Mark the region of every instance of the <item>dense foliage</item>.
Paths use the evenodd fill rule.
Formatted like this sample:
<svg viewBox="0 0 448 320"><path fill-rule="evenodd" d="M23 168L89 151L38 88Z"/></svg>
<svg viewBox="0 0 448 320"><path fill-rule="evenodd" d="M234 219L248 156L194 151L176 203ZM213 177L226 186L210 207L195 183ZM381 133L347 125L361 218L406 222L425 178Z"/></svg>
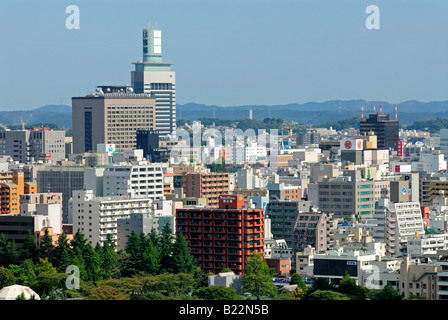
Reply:
<svg viewBox="0 0 448 320"><path fill-rule="evenodd" d="M114 242L109 235L103 245L97 244L94 248L79 230L70 241L64 233L58 238L57 245L53 244L49 234L45 233L39 244L35 242L33 234L29 232L19 250L14 241L7 240L4 235L0 235L0 288L14 284L18 284L30 287L44 299L84 298L90 300L189 300L193 299L210 300L268 299L293 300L401 300L402 296L389 284L382 290L369 290L358 285L347 273L336 286L325 278L317 278L312 286L306 286L300 275L293 274L289 283L298 287L292 292L282 292L271 282L274 274L261 254L255 254L248 257L245 267L241 290L216 285L207 287L206 277L197 265L196 261L191 254L186 239L180 234L174 237L167 224L159 235L155 230L147 234L131 232L125 249L117 251ZM78 287L70 288L67 284L72 276L67 267L75 265L79 270Z"/></svg>

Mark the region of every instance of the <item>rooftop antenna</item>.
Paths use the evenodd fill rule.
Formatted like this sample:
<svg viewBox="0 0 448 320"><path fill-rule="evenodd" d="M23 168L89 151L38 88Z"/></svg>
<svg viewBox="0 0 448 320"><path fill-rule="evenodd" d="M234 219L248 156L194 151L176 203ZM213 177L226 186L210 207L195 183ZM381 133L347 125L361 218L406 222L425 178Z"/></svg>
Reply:
<svg viewBox="0 0 448 320"><path fill-rule="evenodd" d="M364 108L362 104L361 108L362 106L362 121L364 121Z"/></svg>
<svg viewBox="0 0 448 320"><path fill-rule="evenodd" d="M397 121L397 105L395 105L395 121Z"/></svg>
<svg viewBox="0 0 448 320"><path fill-rule="evenodd" d="M374 105L374 114L376 114L376 105Z"/></svg>
<svg viewBox="0 0 448 320"><path fill-rule="evenodd" d="M380 105L380 113L382 116L382 105Z"/></svg>

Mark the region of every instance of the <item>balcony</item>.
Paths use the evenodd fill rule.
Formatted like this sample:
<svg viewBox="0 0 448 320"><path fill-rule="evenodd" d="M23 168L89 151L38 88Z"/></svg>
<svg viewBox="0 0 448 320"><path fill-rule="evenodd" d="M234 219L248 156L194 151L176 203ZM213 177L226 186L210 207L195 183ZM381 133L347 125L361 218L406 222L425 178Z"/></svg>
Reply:
<svg viewBox="0 0 448 320"><path fill-rule="evenodd" d="M234 243L230 242L228 243L227 244L227 248L230 249L242 249L242 243Z"/></svg>

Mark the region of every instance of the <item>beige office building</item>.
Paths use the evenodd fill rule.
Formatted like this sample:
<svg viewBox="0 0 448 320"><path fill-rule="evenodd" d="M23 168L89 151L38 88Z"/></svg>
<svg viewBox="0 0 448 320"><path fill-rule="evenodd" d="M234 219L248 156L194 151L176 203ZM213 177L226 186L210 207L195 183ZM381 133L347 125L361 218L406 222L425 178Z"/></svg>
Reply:
<svg viewBox="0 0 448 320"><path fill-rule="evenodd" d="M96 92L89 94L84 97L72 97L72 120L73 142L73 152L76 154L87 152L96 151L97 144L114 144L117 151L136 149L136 131L140 129L150 129L155 130L155 99L148 94L137 94L133 93L132 89L126 86L102 86L97 88Z"/></svg>

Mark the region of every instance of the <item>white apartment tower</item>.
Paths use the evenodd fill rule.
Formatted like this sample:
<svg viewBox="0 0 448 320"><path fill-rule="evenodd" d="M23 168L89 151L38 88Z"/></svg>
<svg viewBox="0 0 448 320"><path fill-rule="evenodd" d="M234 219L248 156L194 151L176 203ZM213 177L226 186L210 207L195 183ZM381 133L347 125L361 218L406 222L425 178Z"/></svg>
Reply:
<svg viewBox="0 0 448 320"><path fill-rule="evenodd" d="M153 200L145 196L141 197L118 196L112 197L95 197L92 190L78 190L73 192L73 232L75 233L79 230L83 233L88 241L94 246L99 242L102 246L107 238L107 234L111 234L113 240L117 243L117 219L129 219L131 215L136 213L143 214L150 212L153 206Z"/></svg>
<svg viewBox="0 0 448 320"><path fill-rule="evenodd" d="M143 29L142 39L143 41L143 60L136 62L132 62L135 66L135 70L131 72L131 82L135 93L144 93L149 94L156 99L156 128L162 137L172 134L176 126L176 89L175 72L171 70L172 63L162 61L162 30L157 28L149 28Z"/></svg>
<svg viewBox="0 0 448 320"><path fill-rule="evenodd" d="M425 233L419 202L411 202L395 203L389 202L389 199L380 199L376 208L373 220L372 221L375 225L372 235L376 241L385 242L386 244L386 256L400 256L403 254L407 253L407 246L408 240Z"/></svg>
<svg viewBox="0 0 448 320"><path fill-rule="evenodd" d="M148 164L144 161L126 165L116 165L106 166L103 176L103 196L146 196L154 200L163 198L164 194L164 179L163 166L167 164L157 163Z"/></svg>

